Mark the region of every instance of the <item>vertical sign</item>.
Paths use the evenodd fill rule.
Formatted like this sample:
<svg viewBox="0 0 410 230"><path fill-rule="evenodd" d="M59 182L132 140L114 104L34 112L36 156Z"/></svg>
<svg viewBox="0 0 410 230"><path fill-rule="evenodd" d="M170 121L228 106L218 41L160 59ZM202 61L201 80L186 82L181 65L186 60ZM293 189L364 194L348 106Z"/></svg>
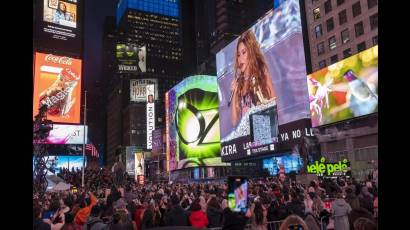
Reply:
<svg viewBox="0 0 410 230"><path fill-rule="evenodd" d="M147 149L152 149L152 132L155 128L155 106L154 101L155 89L155 85L151 84L150 84L146 86L147 104L146 108L147 124Z"/></svg>

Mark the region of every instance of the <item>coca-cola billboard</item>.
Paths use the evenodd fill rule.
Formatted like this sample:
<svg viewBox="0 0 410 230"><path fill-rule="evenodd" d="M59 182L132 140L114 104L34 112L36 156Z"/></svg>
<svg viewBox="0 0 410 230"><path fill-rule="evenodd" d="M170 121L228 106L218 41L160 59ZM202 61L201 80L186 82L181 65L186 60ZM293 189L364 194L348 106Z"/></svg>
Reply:
<svg viewBox="0 0 410 230"><path fill-rule="evenodd" d="M74 58L49 54L40 53L36 52L35 59L34 87L33 104L33 117L38 114L38 109L43 105L47 105L47 118L54 122L63 123L80 123L81 89L81 70L82 60Z"/></svg>
<svg viewBox="0 0 410 230"><path fill-rule="evenodd" d="M39 0L37 5L36 14L36 20L35 37L36 47L40 50L44 50L49 49L57 51L60 53L76 57L81 56L82 44L82 35L83 7L82 9L83 1L81 0Z"/></svg>

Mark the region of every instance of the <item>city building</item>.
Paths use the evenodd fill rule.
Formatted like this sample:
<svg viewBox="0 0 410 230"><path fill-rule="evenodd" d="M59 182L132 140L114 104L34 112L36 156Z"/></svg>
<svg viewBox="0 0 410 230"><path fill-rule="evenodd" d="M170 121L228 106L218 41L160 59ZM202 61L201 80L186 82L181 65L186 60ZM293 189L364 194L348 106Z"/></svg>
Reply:
<svg viewBox="0 0 410 230"><path fill-rule="evenodd" d="M164 93L183 78L183 59L181 21L181 5L179 0L121 0L118 4L116 16L116 34L115 39L116 50L110 54L116 57L113 76L108 86L107 101L107 165L112 165L115 161L117 154L125 154L125 146L135 146L143 150L147 153L145 157L146 163L146 172L150 172L150 149L147 149L147 129L146 98L132 99L130 94L134 92L129 88L134 87L145 90L142 85L149 83L155 84L155 128L164 127ZM137 70L121 68L122 62L118 56L120 47L125 47L126 52L133 49L134 53L146 50L143 59L145 65ZM138 96L146 95L145 91ZM139 55L134 61L140 59Z"/></svg>
<svg viewBox="0 0 410 230"><path fill-rule="evenodd" d="M378 44L378 0L305 0L305 15L307 23L308 36L312 68L312 72L316 71L359 52Z"/></svg>
<svg viewBox="0 0 410 230"><path fill-rule="evenodd" d="M306 68L315 72L330 65L374 46L378 44L378 0L305 0L305 12L302 12L306 20L308 35L307 33L310 58L311 68ZM374 166L373 161L377 164L378 156L378 112L372 114L331 124L318 127L314 130L320 144L321 155L333 162L344 159L348 159L351 163L352 175L357 178L364 178Z"/></svg>

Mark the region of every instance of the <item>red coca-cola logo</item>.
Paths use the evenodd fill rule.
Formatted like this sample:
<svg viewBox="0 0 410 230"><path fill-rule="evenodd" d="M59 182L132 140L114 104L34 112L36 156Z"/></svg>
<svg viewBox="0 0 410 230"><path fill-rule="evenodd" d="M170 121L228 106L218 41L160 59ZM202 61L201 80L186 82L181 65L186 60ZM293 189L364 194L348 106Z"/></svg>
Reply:
<svg viewBox="0 0 410 230"><path fill-rule="evenodd" d="M72 58L67 57L63 56L62 57L60 56L56 56L51 54L47 54L49 55L46 55L45 60L47 62L52 62L58 64L68 65L72 65Z"/></svg>

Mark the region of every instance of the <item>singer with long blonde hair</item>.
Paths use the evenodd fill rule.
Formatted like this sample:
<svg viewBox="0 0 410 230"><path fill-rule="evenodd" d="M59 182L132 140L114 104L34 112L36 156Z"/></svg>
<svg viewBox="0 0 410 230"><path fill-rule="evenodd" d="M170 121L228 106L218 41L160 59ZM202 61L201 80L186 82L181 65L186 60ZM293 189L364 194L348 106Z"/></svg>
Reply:
<svg viewBox="0 0 410 230"><path fill-rule="evenodd" d="M252 107L269 103L275 100L276 96L273 86L272 79L270 74L264 57L254 34L251 30L248 30L239 37L236 48L234 76L231 86L232 97L230 102L231 110L232 125L235 127L243 115Z"/></svg>

